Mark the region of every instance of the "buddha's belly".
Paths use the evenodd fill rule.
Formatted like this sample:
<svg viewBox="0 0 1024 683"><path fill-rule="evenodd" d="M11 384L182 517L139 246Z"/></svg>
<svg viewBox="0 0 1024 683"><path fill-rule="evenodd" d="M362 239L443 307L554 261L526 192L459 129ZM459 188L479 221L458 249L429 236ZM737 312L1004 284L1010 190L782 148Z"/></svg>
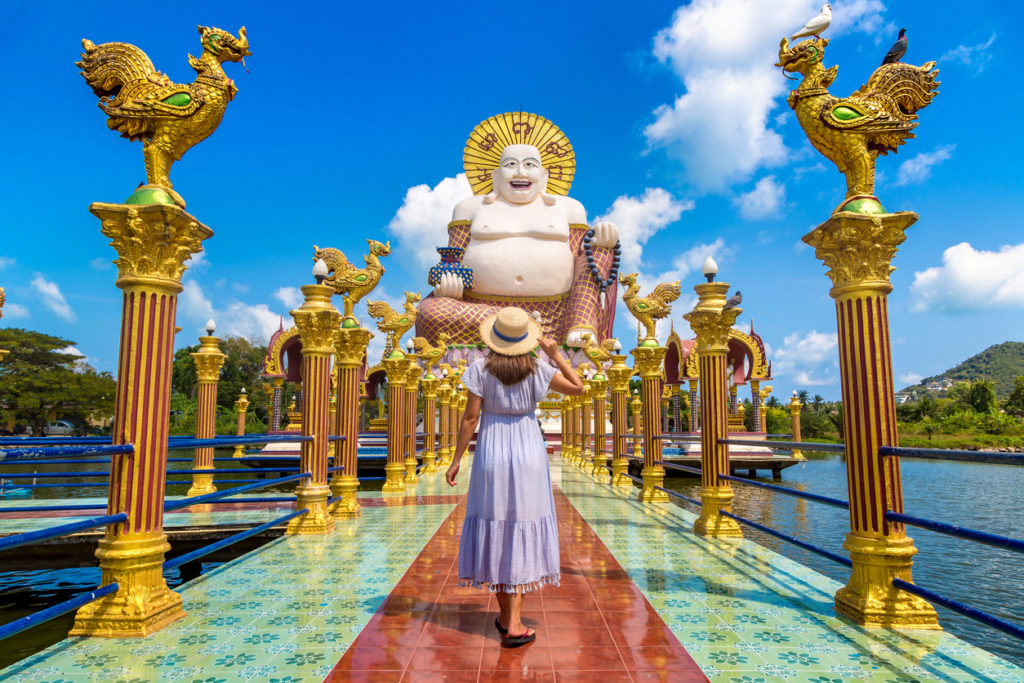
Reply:
<svg viewBox="0 0 1024 683"><path fill-rule="evenodd" d="M462 260L463 264L473 269L473 293L483 295L497 295L522 297L559 295L568 292L572 288L573 274L573 258L566 242L528 237L507 237L494 240L470 240Z"/></svg>

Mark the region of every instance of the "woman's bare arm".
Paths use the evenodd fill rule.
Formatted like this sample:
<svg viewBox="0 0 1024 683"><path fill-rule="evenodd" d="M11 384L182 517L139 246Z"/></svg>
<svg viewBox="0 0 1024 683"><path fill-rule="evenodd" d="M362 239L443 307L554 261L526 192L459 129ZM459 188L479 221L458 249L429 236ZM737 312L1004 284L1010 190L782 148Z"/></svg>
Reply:
<svg viewBox="0 0 1024 683"><path fill-rule="evenodd" d="M477 428L480 415L482 401L481 397L469 391L467 403L462 422L459 431L453 461L446 473L446 479L450 486L456 486L456 479L460 466L460 462Z"/></svg>
<svg viewBox="0 0 1024 683"><path fill-rule="evenodd" d="M559 371L553 376L550 386L552 390L565 395L575 396L583 393L584 387L577 373L571 367L559 351L557 345L552 339L542 338L539 342L540 347L552 360Z"/></svg>

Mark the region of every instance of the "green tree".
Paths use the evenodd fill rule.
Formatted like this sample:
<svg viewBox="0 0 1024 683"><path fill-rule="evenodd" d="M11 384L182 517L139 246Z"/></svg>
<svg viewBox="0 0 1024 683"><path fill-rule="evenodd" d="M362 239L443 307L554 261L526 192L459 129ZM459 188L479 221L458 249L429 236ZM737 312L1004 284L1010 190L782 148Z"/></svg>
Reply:
<svg viewBox="0 0 1024 683"><path fill-rule="evenodd" d="M802 404L806 407L809 401L809 392L806 390L801 390L797 393L797 397L801 404Z"/></svg>
<svg viewBox="0 0 1024 683"><path fill-rule="evenodd" d="M1017 376L1014 383L1014 387L1004 405L1004 409L1007 414L1017 417L1024 417L1024 376Z"/></svg>
<svg viewBox="0 0 1024 683"><path fill-rule="evenodd" d="M811 404L814 409L816 413L820 414L822 410L824 403L824 398L820 395L815 394L811 400Z"/></svg>
<svg viewBox="0 0 1024 683"><path fill-rule="evenodd" d="M77 425L82 432L86 431L86 422L91 417L102 419L108 418L113 414L116 385L111 373L98 371L85 364L83 356L67 352L75 343L55 336L18 328L0 329L0 347L8 349L10 353L0 365L0 416L5 424L24 422L32 426L34 434L40 434L51 416L65 418Z"/></svg>
<svg viewBox="0 0 1024 683"><path fill-rule="evenodd" d="M993 413L997 411L997 401L994 383L988 380L976 380L970 384L967 396L968 403L975 412L985 414Z"/></svg>
<svg viewBox="0 0 1024 683"><path fill-rule="evenodd" d="M218 386L217 405L231 411L243 387L246 391L250 399L249 414L255 415L262 420L266 420L266 409L262 387L264 380L260 377L267 348L242 337L230 336L220 339L219 348L226 356L221 372ZM172 391L191 399L195 398L197 379L194 363L191 354L199 348L198 344L178 349L175 354L172 372Z"/></svg>

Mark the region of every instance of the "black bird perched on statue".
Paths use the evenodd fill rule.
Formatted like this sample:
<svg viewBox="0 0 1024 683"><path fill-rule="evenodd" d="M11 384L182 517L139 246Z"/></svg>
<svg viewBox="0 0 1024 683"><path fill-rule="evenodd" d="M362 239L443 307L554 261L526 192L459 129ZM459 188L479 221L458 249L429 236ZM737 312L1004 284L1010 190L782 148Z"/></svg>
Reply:
<svg viewBox="0 0 1024 683"><path fill-rule="evenodd" d="M898 40L892 46L884 57L882 64L898 63L906 53L908 45L908 40L905 35L907 29L901 28L898 35Z"/></svg>
<svg viewBox="0 0 1024 683"><path fill-rule="evenodd" d="M742 301L742 294L738 289L733 296L729 298L724 307L723 310L728 310L739 306Z"/></svg>

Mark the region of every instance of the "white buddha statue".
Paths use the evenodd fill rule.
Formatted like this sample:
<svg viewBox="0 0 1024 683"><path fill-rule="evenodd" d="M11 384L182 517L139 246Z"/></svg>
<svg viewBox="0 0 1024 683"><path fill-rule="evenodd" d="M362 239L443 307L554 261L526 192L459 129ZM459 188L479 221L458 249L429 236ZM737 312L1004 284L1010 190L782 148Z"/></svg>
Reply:
<svg viewBox="0 0 1024 683"><path fill-rule="evenodd" d="M512 130L518 125L525 139L540 126L557 131L551 123L529 114L517 113L484 121L467 143L467 170L478 193L456 205L449 228L449 246L465 249L460 265L472 272L472 288L467 288L462 276L452 269L441 275L431 296L420 302L416 333L433 341L441 331L449 333L453 344L478 344L480 321L511 304L538 314L545 334L571 346L584 346L588 335L598 342L611 335L615 301L614 269L617 265L618 228L610 222L598 222L591 235L583 205L571 197L549 193L552 167L565 192L574 169L567 139L547 140L544 148L516 141L501 148L499 157L468 162L475 148L498 153L497 145L480 128L497 119L510 119ZM547 169L542 160L546 156L556 161Z"/></svg>

